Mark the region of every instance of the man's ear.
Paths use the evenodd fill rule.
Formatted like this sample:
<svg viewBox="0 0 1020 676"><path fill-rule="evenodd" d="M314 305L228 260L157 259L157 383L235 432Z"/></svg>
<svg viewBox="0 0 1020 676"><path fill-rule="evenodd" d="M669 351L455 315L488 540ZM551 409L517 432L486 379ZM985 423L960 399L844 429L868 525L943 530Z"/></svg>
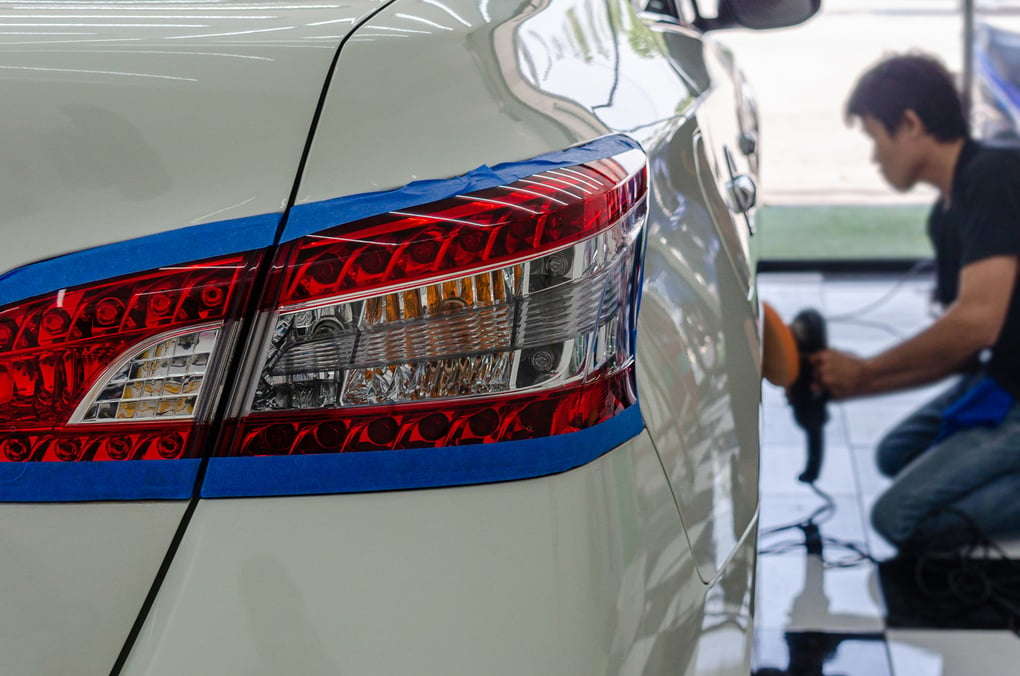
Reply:
<svg viewBox="0 0 1020 676"><path fill-rule="evenodd" d="M908 109L904 111L901 119L899 128L897 132L901 132L906 134L913 138L919 138L927 134L926 126L914 109Z"/></svg>

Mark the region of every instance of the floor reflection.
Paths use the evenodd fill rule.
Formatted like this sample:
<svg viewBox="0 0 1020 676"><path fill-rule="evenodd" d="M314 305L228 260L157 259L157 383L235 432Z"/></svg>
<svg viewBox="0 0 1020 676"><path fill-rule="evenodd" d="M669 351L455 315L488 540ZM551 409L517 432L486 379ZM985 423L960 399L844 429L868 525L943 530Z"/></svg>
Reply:
<svg viewBox="0 0 1020 676"><path fill-rule="evenodd" d="M754 658L752 664L752 676L893 676L884 637L880 634L839 634L816 632L786 632L763 630L756 632Z"/></svg>
<svg viewBox="0 0 1020 676"><path fill-rule="evenodd" d="M874 532L869 517L874 499L889 483L874 467L874 444L898 420L933 395L932 388L850 402L830 403L830 421L825 430L825 459L815 493L796 479L804 464L803 432L796 426L781 390L763 387L763 418L760 528L755 639L751 676L1012 676L1018 673L1020 643L996 608L976 602L987 582L1020 590L1020 562L938 560L918 579L916 561L897 559L895 550ZM872 301L898 286L879 309L895 321L898 332L915 333L927 319L921 307L931 280L834 277L807 275L760 275L758 292L788 320L804 307L815 306L830 316ZM874 327L831 323L830 344L871 354L892 339ZM1020 544L1006 543L1006 554L1020 560Z"/></svg>

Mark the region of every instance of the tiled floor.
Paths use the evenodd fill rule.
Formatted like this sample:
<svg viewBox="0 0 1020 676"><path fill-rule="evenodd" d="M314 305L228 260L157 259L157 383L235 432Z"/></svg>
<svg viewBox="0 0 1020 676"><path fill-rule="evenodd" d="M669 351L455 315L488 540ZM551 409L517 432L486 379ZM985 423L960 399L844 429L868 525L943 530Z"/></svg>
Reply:
<svg viewBox="0 0 1020 676"><path fill-rule="evenodd" d="M829 405L830 421L826 427L825 459L817 487L832 496L834 508L819 517L825 561L852 564L845 567L828 566L818 557L806 553L804 532L798 528L770 534L770 529L804 520L825 504L824 499L796 480L805 462L803 432L794 424L782 390L764 384L761 492L761 526L754 673L760 675L912 676L1012 676L1020 672L1020 637L1008 630L938 630L923 628L891 628L878 566L860 557L853 546L879 560L890 559L896 551L871 529L868 517L872 503L890 482L874 468L874 444L896 422L941 389L937 386L905 393ZM787 322L802 308L814 307L829 318L829 345L869 356L912 334L930 321L930 277L841 277L797 273L760 275L759 297L773 305ZM1011 547L1011 557L1020 558L1020 548Z"/></svg>

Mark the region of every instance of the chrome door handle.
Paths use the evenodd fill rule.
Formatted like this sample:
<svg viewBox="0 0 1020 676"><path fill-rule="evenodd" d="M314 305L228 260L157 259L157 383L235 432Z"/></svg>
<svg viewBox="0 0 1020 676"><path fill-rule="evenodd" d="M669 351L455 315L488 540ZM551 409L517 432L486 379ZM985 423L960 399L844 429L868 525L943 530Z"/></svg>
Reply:
<svg viewBox="0 0 1020 676"><path fill-rule="evenodd" d="M745 214L755 206L757 195L757 189L753 178L745 174L741 174L734 177L726 183L726 187L730 204L731 210L735 212Z"/></svg>

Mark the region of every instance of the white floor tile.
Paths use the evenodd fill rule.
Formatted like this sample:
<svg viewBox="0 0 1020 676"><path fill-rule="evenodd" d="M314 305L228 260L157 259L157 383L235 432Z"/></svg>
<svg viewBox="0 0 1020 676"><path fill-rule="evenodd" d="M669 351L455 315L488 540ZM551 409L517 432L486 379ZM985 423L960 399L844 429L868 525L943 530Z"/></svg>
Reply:
<svg viewBox="0 0 1020 676"><path fill-rule="evenodd" d="M1020 639L1010 631L940 631L888 630L887 637L895 676L1015 676L1020 670Z"/></svg>
<svg viewBox="0 0 1020 676"><path fill-rule="evenodd" d="M835 497L836 511L829 521L820 525L823 536L862 543L879 560L893 557L897 551L870 528L870 510L878 496L892 482L878 473L874 458L875 445L885 433L909 413L947 387L946 382L918 390L830 405L831 420L826 430L826 456L818 486ZM825 568L819 559L794 549L783 555L763 555L758 560L757 627L765 631L814 631L864 634L884 631L884 607L875 566L869 563L849 568ZM891 630L887 632L894 676L1006 676L1020 673L1020 640L1008 632ZM796 478L805 463L804 433L795 424L782 391L767 384L763 390L763 420L760 521L762 530L806 518L822 501ZM866 355L874 354L898 341L895 334L911 335L932 321L929 312L930 279L905 283L888 301L862 315L858 322L834 322L829 325L831 345ZM825 279L815 275L767 275L761 277L760 298L772 302L787 322L802 308L814 307L831 315L853 312L881 296L898 280ZM799 530L763 537L759 545L764 549L790 543L796 548L803 537ZM1009 554L1020 558L1020 538L1007 542ZM825 551L831 559L837 552Z"/></svg>
<svg viewBox="0 0 1020 676"><path fill-rule="evenodd" d="M900 323L910 322L914 324L928 323L932 320L930 304L932 281L898 285L898 280L874 279L872 280L827 280L823 286L824 307L827 315L896 320Z"/></svg>
<svg viewBox="0 0 1020 676"><path fill-rule="evenodd" d="M798 476L804 471L807 457L806 442L803 433L798 436L791 432L788 443L762 443L760 478L760 490L762 494L813 495L809 487L798 480ZM831 425L827 426L822 468L816 484L822 491L835 496L853 496L859 493L850 452L843 439L844 433L840 425Z"/></svg>
<svg viewBox="0 0 1020 676"><path fill-rule="evenodd" d="M790 322L798 311L806 307L815 307L821 311L823 307L823 275L815 273L800 274L767 273L758 275L758 295L761 300L770 304L779 314L784 321Z"/></svg>
<svg viewBox="0 0 1020 676"><path fill-rule="evenodd" d="M845 424L850 445L874 448L888 432L917 408L921 403L902 401L884 401L876 399L863 399L858 401L851 401L843 404L846 419Z"/></svg>
<svg viewBox="0 0 1020 676"><path fill-rule="evenodd" d="M793 446L804 445L805 433L794 421L792 411L789 407L770 406L762 410L763 423L761 443L763 447L778 446Z"/></svg>
<svg viewBox="0 0 1020 676"><path fill-rule="evenodd" d="M756 626L765 629L779 629L791 631L827 631L866 632L881 631L884 626L884 609L881 601L876 571L873 565L867 564L851 568L824 568L824 564L816 557L803 555L761 556L758 563L758 586Z"/></svg>
<svg viewBox="0 0 1020 676"><path fill-rule="evenodd" d="M784 389L773 385L763 380L762 395L762 404L767 413L774 409L786 409L788 405L787 403L786 394Z"/></svg>
<svg viewBox="0 0 1020 676"><path fill-rule="evenodd" d="M864 524L866 536L870 553L875 560L883 561L895 557L898 552L896 548L882 537L872 528L870 518L872 508L881 493L870 493L859 497L862 508L862 517Z"/></svg>
<svg viewBox="0 0 1020 676"><path fill-rule="evenodd" d="M860 492L864 494L875 494L883 492L893 481L880 473L877 466L874 445L852 446L849 451L856 474L857 481Z"/></svg>
<svg viewBox="0 0 1020 676"><path fill-rule="evenodd" d="M876 320L861 320L852 321L832 320L827 325L828 346L865 357L874 356L914 333L911 328L898 324Z"/></svg>
<svg viewBox="0 0 1020 676"><path fill-rule="evenodd" d="M826 504L823 499L813 494L784 495L770 494L762 501L759 519L759 548L763 548L782 542L801 539L801 530L793 529L781 533L767 534L772 529L807 520ZM833 500L835 508L828 513L819 515L815 520L823 536L859 544L866 547L866 535L859 505L856 497L846 496L835 496Z"/></svg>

